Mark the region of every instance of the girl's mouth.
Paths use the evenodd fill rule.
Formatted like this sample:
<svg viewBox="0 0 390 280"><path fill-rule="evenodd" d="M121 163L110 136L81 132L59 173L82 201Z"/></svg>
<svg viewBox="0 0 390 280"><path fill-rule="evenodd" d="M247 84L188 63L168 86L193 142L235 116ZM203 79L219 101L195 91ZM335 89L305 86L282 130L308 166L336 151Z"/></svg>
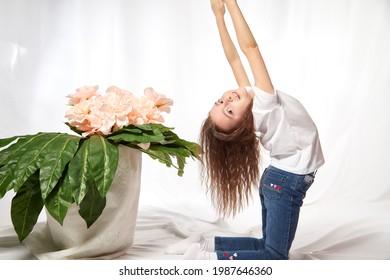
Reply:
<svg viewBox="0 0 390 280"><path fill-rule="evenodd" d="M233 96L237 99L240 100L241 99L239 94L235 92L232 92Z"/></svg>

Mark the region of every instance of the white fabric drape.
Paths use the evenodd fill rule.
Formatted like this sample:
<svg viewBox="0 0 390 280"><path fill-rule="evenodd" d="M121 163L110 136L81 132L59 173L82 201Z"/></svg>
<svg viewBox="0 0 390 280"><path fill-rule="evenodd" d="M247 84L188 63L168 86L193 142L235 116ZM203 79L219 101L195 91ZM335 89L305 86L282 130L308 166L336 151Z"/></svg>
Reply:
<svg viewBox="0 0 390 280"><path fill-rule="evenodd" d="M292 258L305 259L390 259L390 184L387 179L390 163L390 116L388 91L390 87L390 2L386 0L238 0L243 12L260 46L275 87L299 99L305 106L316 123L319 130L326 162L320 170L303 206L298 231L292 249ZM117 85L141 96L144 88L151 86L175 100L172 112L165 117L167 126L173 126L180 136L191 141L197 141L199 128L212 103L225 91L236 86L220 45L217 29L208 0L66 0L0 0L0 138L49 131L70 132L65 124L66 96L79 86L98 84L103 91L110 85ZM165 247L195 233L259 236L261 226L260 203L256 192L246 210L233 219L222 220L217 217L199 179L199 168L196 162L189 161L183 177L177 177L175 169L170 169L144 156L140 204L134 247L122 258L137 259L160 258L176 258L162 253ZM12 229L9 211L13 194L9 192L0 202L0 258L16 259L31 258L28 252L19 244ZM233 31L230 21L227 17L228 28ZM39 221L46 221L43 214Z"/></svg>

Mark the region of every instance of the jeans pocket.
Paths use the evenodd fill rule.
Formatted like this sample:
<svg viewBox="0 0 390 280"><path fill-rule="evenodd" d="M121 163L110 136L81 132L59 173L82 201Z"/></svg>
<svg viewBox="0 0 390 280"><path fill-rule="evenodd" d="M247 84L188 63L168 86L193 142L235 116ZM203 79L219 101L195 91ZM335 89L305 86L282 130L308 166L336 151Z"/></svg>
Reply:
<svg viewBox="0 0 390 280"><path fill-rule="evenodd" d="M310 174L306 175L305 175L303 179L303 180L306 184L307 185L310 187L313 183L314 181L314 176Z"/></svg>
<svg viewBox="0 0 390 280"><path fill-rule="evenodd" d="M306 175L302 175L299 181L299 189L298 189L303 195L304 198L306 194L306 193L312 184L313 184L314 180L314 176L310 175L312 174L308 174Z"/></svg>
<svg viewBox="0 0 390 280"><path fill-rule="evenodd" d="M268 172L268 173L262 181L261 190L262 188L262 192L263 196L269 200L276 200L280 199L281 196L285 185L285 178L280 176L277 174L271 171Z"/></svg>

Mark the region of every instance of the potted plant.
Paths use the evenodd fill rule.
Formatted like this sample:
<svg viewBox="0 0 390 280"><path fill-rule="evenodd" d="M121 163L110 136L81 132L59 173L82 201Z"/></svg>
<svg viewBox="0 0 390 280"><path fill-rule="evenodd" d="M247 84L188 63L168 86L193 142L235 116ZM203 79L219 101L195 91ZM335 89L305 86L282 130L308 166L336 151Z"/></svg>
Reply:
<svg viewBox="0 0 390 280"><path fill-rule="evenodd" d="M117 173L117 169L121 151L125 149L146 154L167 166L176 168L179 176L183 174L187 158L199 159L200 148L198 144L184 140L174 133L172 128L164 126L162 113L169 113L172 100L150 88L145 89L144 96L136 97L130 92L111 85L104 93L99 92L98 86L84 86L77 89L75 93L68 95L70 108L65 115L68 121L66 123L74 133L70 134L64 133L47 132L0 139L0 199L9 191L13 190L15 195L11 203L11 217L14 228L21 242L31 233L42 210L46 209L49 218L62 226L70 208L75 207L85 224L86 229L91 228L99 218L108 203L107 196ZM126 180L131 181L135 174L130 175ZM133 154L126 159L137 156ZM136 172L141 172L140 167Z"/></svg>

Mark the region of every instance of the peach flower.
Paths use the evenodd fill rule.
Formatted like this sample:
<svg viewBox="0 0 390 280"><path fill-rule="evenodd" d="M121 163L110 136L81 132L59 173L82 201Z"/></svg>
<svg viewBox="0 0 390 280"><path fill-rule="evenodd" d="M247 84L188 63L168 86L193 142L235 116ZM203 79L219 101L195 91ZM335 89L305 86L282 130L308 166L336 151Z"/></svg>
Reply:
<svg viewBox="0 0 390 280"><path fill-rule="evenodd" d="M83 86L81 87L76 89L76 92L67 96L68 97L70 98L69 103L70 105L74 105L79 103L84 100L87 100L93 97L94 96L98 95L97 89L98 91L98 85L94 85L96 86Z"/></svg>
<svg viewBox="0 0 390 280"><path fill-rule="evenodd" d="M145 97L141 97L139 98L138 98L133 111L130 115L135 116L137 120L136 124L162 123L164 120L163 118L160 113L160 112L153 101L148 99Z"/></svg>
<svg viewBox="0 0 390 280"><path fill-rule="evenodd" d="M173 105L173 100L165 97L165 95L159 93L154 90L153 88L149 87L144 90L144 94L149 100L153 101L156 107L161 111L168 113L170 112L170 107L168 107Z"/></svg>
<svg viewBox="0 0 390 280"><path fill-rule="evenodd" d="M164 120L161 114L163 112L170 113L170 106L173 104L172 100L158 93L151 88L146 88L144 92L144 96L136 97L129 91L121 89L115 86L110 86L104 94L97 91L99 86L88 87L90 86L84 86L77 89L75 93L67 96L72 99L68 103L72 105L65 115L68 120L70 125L83 132L82 135L87 136L95 134L103 135L107 135L130 124L139 124L162 123ZM148 147L148 144L143 144L144 149Z"/></svg>
<svg viewBox="0 0 390 280"><path fill-rule="evenodd" d="M79 130L84 131L86 126L88 122L89 117L91 108L94 106L94 102L90 100L85 100L73 106L68 110L66 111L65 116L69 120L71 125L77 127L75 128L79 129L79 126L83 126L83 128Z"/></svg>

